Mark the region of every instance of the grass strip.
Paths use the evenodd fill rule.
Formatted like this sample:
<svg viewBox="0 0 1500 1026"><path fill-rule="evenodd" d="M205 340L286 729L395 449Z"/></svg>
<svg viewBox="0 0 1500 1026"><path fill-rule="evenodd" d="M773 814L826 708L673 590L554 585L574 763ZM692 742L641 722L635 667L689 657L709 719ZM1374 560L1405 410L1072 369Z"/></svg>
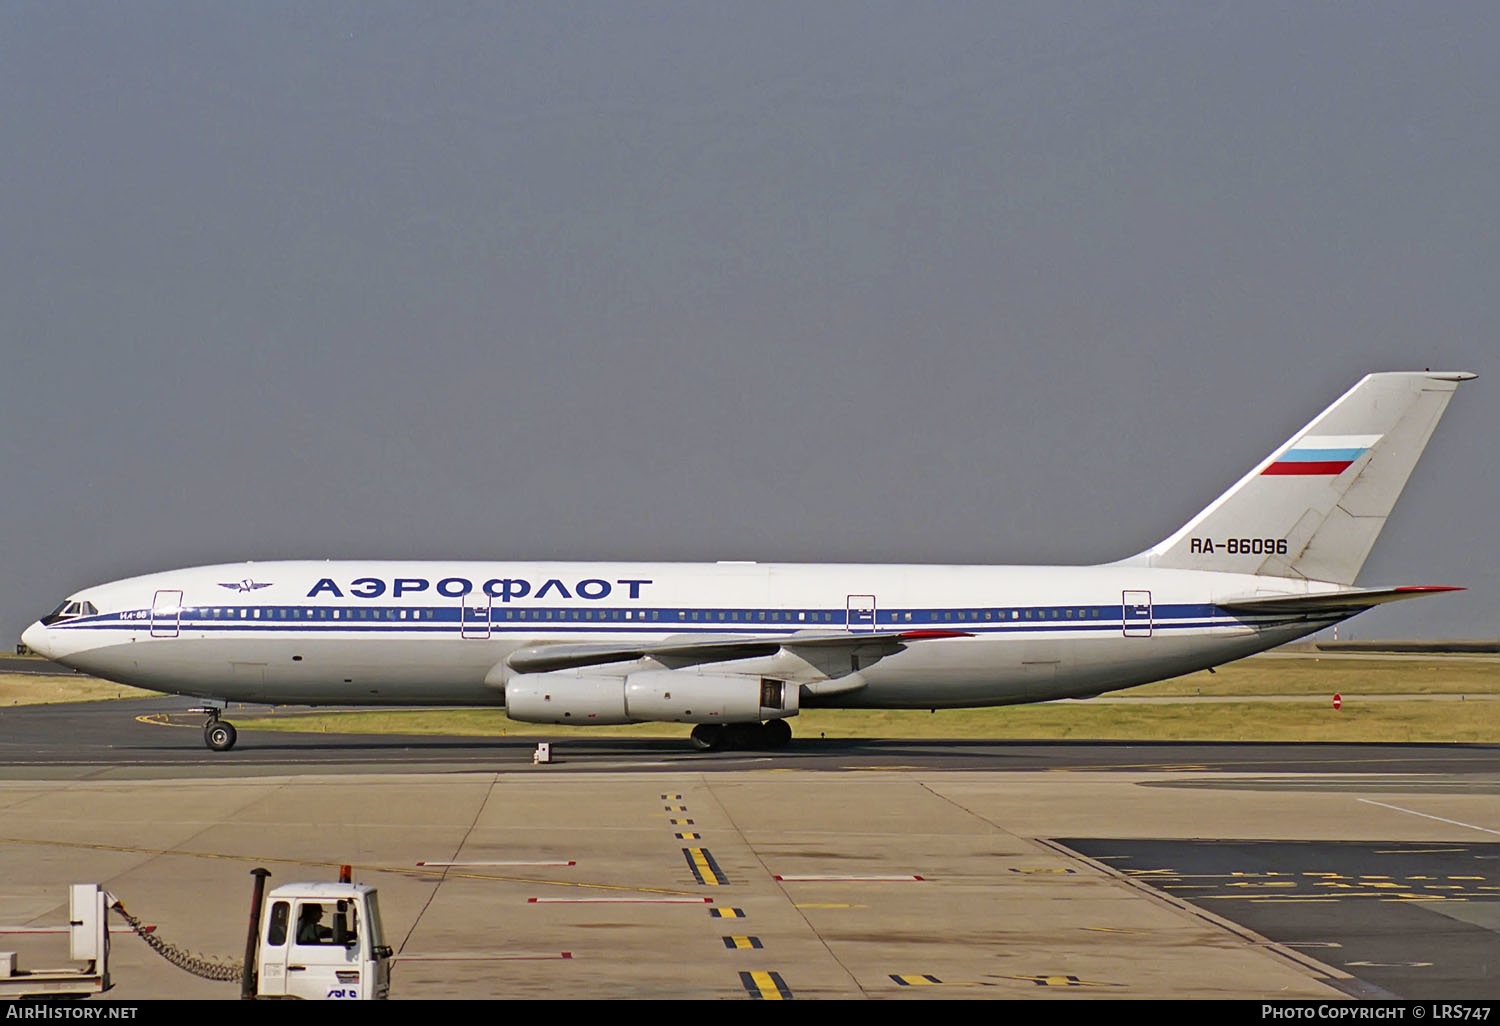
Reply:
<svg viewBox="0 0 1500 1026"><path fill-rule="evenodd" d="M127 686L80 674L49 675L40 674L0 673L0 707L21 705L110 700L125 698L141 698L155 696L160 693Z"/></svg>

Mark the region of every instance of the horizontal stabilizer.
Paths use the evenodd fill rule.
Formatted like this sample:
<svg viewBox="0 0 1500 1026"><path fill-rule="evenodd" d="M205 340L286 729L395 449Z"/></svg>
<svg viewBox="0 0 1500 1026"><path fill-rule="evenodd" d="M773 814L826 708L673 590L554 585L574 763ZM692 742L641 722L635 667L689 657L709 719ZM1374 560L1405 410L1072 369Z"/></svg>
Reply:
<svg viewBox="0 0 1500 1026"><path fill-rule="evenodd" d="M1409 586L1383 589L1357 589L1310 595L1297 595L1277 597L1262 597L1215 602L1220 608L1239 612L1301 614L1328 613L1349 614L1381 604L1433 594L1464 590L1456 587L1434 586Z"/></svg>
<svg viewBox="0 0 1500 1026"><path fill-rule="evenodd" d="M897 652L909 642L938 638L953 638L970 636L964 632L943 630L917 630L893 632L848 633L805 632L776 638L748 637L743 635L683 636L635 645L613 643L541 645L520 649L505 661L518 673L532 673L635 660L648 657L687 658L694 662L716 662L770 656L783 649L816 648L865 648L876 646Z"/></svg>

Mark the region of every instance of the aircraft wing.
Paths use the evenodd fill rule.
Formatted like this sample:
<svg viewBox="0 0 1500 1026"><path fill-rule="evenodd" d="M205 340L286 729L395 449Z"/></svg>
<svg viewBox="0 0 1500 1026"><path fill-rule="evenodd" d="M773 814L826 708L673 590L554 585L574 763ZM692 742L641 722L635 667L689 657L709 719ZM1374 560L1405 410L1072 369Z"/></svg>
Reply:
<svg viewBox="0 0 1500 1026"><path fill-rule="evenodd" d="M859 633L835 632L804 632L782 637L766 638L741 635L679 636L640 644L596 643L539 645L521 649L511 654L506 661L518 673L536 673L654 657L697 663L725 661L775 655L782 650L861 650L866 653L875 648L880 656L900 651L910 643L925 640L972 636L964 632L945 630L914 630Z"/></svg>
<svg viewBox="0 0 1500 1026"><path fill-rule="evenodd" d="M1439 586L1407 586L1382 589L1353 589L1317 594L1271 597L1265 596L1234 600L1221 600L1214 603L1221 608L1238 612L1261 613L1314 614L1320 613L1349 614L1380 604L1428 595L1463 590L1462 588Z"/></svg>

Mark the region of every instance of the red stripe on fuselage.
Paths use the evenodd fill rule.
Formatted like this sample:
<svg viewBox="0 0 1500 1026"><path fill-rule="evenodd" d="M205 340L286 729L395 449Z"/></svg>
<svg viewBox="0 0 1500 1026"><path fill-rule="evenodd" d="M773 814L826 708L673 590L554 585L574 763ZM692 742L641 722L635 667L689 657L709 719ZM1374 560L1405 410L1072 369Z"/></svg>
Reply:
<svg viewBox="0 0 1500 1026"><path fill-rule="evenodd" d="M1341 473L1351 465L1353 461L1311 462L1287 462L1275 462L1264 471L1262 475L1324 475L1335 476Z"/></svg>

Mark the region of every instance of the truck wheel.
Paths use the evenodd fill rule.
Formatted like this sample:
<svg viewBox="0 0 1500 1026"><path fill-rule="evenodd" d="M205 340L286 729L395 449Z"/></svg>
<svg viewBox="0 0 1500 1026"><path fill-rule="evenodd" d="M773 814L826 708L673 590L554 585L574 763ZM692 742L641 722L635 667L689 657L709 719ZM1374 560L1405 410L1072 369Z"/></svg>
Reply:
<svg viewBox="0 0 1500 1026"><path fill-rule="evenodd" d="M208 748L215 751L227 751L235 745L237 738L237 733L233 725L226 721L216 720L204 725L204 740Z"/></svg>

